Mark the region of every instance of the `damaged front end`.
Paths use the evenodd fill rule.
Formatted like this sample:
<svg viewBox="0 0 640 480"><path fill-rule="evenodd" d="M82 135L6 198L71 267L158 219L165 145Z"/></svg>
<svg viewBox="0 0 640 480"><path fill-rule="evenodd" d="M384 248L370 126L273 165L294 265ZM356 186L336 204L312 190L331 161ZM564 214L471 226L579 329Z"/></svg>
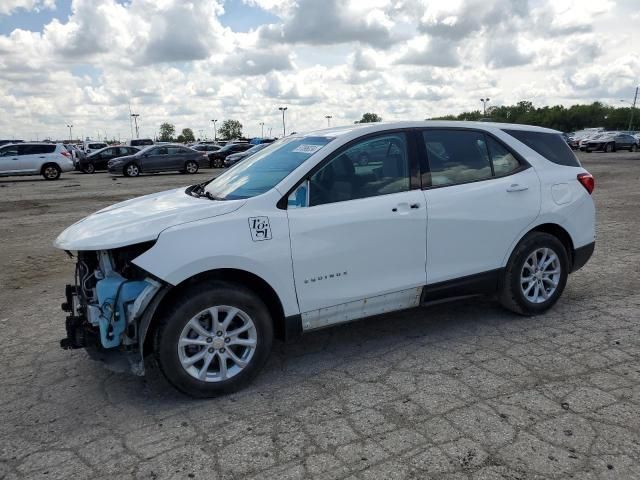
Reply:
<svg viewBox="0 0 640 480"><path fill-rule="evenodd" d="M152 247L154 242L147 242L111 250L89 251L78 251L74 285L66 285L66 302L62 304L62 309L67 312L66 323L67 337L61 340L60 344L63 349L85 348L92 358L104 362L107 367L115 371L129 371L137 375L144 375L143 342L153 312L150 307L157 306L161 291L167 288L163 283L135 265L131 261Z"/></svg>

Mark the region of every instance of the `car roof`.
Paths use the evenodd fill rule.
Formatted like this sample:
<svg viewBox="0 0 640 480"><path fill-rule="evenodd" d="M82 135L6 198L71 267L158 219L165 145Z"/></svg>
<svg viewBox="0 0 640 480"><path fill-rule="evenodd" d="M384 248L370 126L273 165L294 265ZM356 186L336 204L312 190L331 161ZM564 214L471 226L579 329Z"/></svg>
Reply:
<svg viewBox="0 0 640 480"><path fill-rule="evenodd" d="M559 131L537 126L517 124L490 122L460 121L425 120L427 121L381 122L349 125L316 130L310 132L291 135L301 138L311 136L339 137L358 131L369 133L404 128L419 128L423 127L440 128L472 128L482 130L506 129L548 133L561 133Z"/></svg>

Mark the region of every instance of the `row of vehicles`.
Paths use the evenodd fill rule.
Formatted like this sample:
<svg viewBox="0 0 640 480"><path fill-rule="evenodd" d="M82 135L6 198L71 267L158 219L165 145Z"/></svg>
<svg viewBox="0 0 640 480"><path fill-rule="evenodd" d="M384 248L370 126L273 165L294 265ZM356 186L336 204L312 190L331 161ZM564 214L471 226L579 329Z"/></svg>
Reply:
<svg viewBox="0 0 640 480"><path fill-rule="evenodd" d="M608 153L618 151L625 151L636 152L640 150L640 132L630 131L606 131L598 128L596 129L589 129L571 133L565 135L565 139L572 149L584 151L588 153L599 151Z"/></svg>
<svg viewBox="0 0 640 480"><path fill-rule="evenodd" d="M108 145L102 142L86 142L79 144L32 142L8 143L0 147L0 176L42 175L46 180L57 180L62 173L77 170L90 174L100 170L107 170L113 174L121 174L127 176L137 176L143 173L174 171L191 174L197 173L200 168L221 168L230 166L250 156L268 145L273 140L259 139L249 142L227 142L223 145L204 142L187 146L181 144L163 143L155 143L149 139L134 139L123 145Z"/></svg>

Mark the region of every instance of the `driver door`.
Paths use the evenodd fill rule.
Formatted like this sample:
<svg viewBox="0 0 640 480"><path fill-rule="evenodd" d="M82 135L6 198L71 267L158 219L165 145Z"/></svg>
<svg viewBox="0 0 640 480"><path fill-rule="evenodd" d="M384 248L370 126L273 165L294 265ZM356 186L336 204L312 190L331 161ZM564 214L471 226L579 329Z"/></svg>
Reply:
<svg viewBox="0 0 640 480"><path fill-rule="evenodd" d="M414 159L410 158L409 135L403 132L395 132L366 138L335 154L289 196L287 208L295 283L304 329L313 329L332 324L418 305L422 288L426 282L426 237L427 219L423 193L412 179ZM361 166L359 158L364 152L372 160ZM379 154L379 142L386 142L385 156Z"/></svg>

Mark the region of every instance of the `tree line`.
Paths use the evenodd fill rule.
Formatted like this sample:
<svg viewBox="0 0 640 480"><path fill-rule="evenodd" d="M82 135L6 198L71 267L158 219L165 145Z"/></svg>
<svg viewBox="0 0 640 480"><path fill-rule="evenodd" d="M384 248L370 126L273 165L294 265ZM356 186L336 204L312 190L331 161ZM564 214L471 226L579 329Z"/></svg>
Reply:
<svg viewBox="0 0 640 480"><path fill-rule="evenodd" d="M495 122L527 124L550 128L561 131L569 132L591 127L603 127L608 130L628 130L632 111L630 107L617 108L598 102L590 104L583 104L566 107L561 105L536 107L529 101L520 101L516 105L506 106L493 106L487 109L486 116L479 110L464 112L458 115L449 115L432 118L432 120L465 120L476 121L483 120ZM640 120L637 115L635 120Z"/></svg>
<svg viewBox="0 0 640 480"><path fill-rule="evenodd" d="M196 138L191 128L184 128L179 135L176 136L176 130L175 125L167 122L160 124L158 141L185 143L196 141ZM241 138L243 125L239 121L230 119L224 121L218 129L217 132L218 136L223 140L229 140Z"/></svg>

